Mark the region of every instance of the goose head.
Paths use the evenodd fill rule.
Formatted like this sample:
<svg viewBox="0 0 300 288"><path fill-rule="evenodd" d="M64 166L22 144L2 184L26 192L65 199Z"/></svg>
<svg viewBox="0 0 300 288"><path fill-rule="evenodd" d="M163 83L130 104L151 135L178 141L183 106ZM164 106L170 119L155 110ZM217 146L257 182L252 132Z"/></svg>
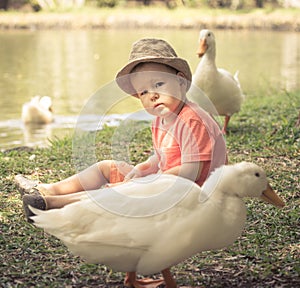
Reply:
<svg viewBox="0 0 300 288"><path fill-rule="evenodd" d="M265 171L260 167L253 163L246 162L242 162L229 166L225 166L221 173L223 174L219 184L222 185L222 189L225 193L229 193L236 196L241 198L250 197L259 198L266 202L278 207L284 207L284 202L273 190L269 184Z"/></svg>
<svg viewBox="0 0 300 288"><path fill-rule="evenodd" d="M215 37L212 31L205 29L204 29L200 31L199 40L199 45L197 53L198 57L202 57L205 54L209 52L213 55L215 55Z"/></svg>
<svg viewBox="0 0 300 288"><path fill-rule="evenodd" d="M48 96L43 96L41 97L40 97L39 101L39 105L44 109L52 112L52 101L50 97Z"/></svg>

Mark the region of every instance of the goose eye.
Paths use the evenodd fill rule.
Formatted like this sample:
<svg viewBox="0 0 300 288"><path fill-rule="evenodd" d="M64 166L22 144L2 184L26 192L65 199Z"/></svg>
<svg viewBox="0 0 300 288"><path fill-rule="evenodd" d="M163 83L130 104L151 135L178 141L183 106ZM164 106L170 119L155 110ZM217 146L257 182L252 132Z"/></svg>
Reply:
<svg viewBox="0 0 300 288"><path fill-rule="evenodd" d="M211 35L211 33L208 33L208 37L212 36Z"/></svg>
<svg viewBox="0 0 300 288"><path fill-rule="evenodd" d="M260 175L257 171L255 174L256 177L260 177Z"/></svg>

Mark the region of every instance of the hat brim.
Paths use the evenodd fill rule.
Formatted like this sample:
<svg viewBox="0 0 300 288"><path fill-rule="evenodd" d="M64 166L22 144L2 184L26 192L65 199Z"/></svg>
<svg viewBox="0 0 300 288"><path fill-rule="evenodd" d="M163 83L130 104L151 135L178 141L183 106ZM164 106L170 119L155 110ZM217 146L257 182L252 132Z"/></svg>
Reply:
<svg viewBox="0 0 300 288"><path fill-rule="evenodd" d="M176 57L169 58L155 57L149 57L145 58L135 59L134 61L130 62L119 71L116 76L116 81L119 87L125 92L135 97L136 92L131 83L129 75L136 66L141 63L150 62L164 64L171 67L180 72L182 72L187 80L187 87L186 91L188 91L190 87L192 79L192 74L189 66L186 60Z"/></svg>

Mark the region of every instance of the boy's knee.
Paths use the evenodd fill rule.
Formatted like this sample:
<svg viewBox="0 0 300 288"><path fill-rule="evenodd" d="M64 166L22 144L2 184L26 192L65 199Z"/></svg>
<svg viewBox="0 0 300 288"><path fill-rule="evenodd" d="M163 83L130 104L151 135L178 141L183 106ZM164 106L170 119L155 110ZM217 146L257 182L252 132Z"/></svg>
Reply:
<svg viewBox="0 0 300 288"><path fill-rule="evenodd" d="M97 162L96 166L97 165L99 167L104 167L111 166L111 165L113 161L111 160L104 160Z"/></svg>
<svg viewBox="0 0 300 288"><path fill-rule="evenodd" d="M98 170L106 180L108 182L109 182L110 176L111 167L113 162L112 160L103 160L101 161L96 163L95 165L98 169Z"/></svg>

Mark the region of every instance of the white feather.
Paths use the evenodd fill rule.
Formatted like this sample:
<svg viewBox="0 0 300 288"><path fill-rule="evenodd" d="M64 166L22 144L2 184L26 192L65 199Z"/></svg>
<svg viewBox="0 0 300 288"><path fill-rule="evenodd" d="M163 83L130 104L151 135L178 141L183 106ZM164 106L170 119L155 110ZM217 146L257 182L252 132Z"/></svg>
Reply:
<svg viewBox="0 0 300 288"><path fill-rule="evenodd" d="M193 74L192 84L202 90L211 101L214 106L215 110L209 110L210 113L225 116L230 116L240 111L241 105L244 99L244 96L242 92L240 83L238 79L238 72L236 72L234 76L226 70L221 68L217 68L215 61L216 54L215 35L209 30L201 30L200 35L200 41L205 41L206 49L202 58L196 69L194 76ZM197 98L192 95L191 100L197 102Z"/></svg>
<svg viewBox="0 0 300 288"><path fill-rule="evenodd" d="M44 211L31 208L37 216L32 217L36 226L61 239L74 254L79 255L91 263L101 263L109 266L118 271L135 271L142 274L152 274L172 266L197 253L203 251L223 248L233 243L242 232L246 218L246 210L242 197L260 197L267 186L267 179L263 170L254 164L244 162L231 166L222 166L213 173L201 188L190 180L166 174L153 175L138 179L134 182L130 182L117 186L113 189L102 189L88 192L81 201L68 205L63 208ZM260 177L255 176L258 172Z"/></svg>
<svg viewBox="0 0 300 288"><path fill-rule="evenodd" d="M51 107L52 105L52 101L50 97L48 96L36 96L32 98L30 102L25 103L22 107L22 121L25 123L34 123L47 124L52 122L53 120L53 115Z"/></svg>

